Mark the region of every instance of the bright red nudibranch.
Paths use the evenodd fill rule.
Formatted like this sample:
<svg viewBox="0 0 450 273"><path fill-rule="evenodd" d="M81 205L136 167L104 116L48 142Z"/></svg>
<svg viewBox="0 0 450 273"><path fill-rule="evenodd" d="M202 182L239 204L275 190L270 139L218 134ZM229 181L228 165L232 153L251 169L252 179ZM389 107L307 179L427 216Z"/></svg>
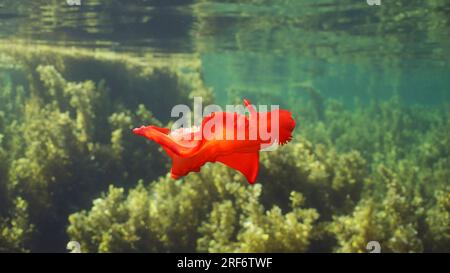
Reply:
<svg viewBox="0 0 450 273"><path fill-rule="evenodd" d="M255 183L259 167L259 151L264 148L279 144L284 145L292 139L292 133L295 127L295 121L289 111L281 109L263 113L256 111L247 99L243 101L250 114L248 116L237 113L221 112L215 112L205 117L199 127L182 128L171 131L167 128L152 126L144 126L133 129L133 133L147 138L161 145L172 161L171 175L175 180L193 171L198 172L203 165L208 162L220 162L242 173L251 185Z"/></svg>

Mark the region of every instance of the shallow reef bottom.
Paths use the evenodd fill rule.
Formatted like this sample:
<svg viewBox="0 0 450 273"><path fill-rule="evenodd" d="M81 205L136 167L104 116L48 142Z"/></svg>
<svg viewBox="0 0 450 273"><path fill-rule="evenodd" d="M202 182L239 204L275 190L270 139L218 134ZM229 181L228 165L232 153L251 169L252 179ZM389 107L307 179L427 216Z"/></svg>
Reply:
<svg viewBox="0 0 450 273"><path fill-rule="evenodd" d="M193 96L201 96L213 103L215 94L202 82L201 63L195 56L159 61L155 58L150 67L133 56L44 46L28 47L19 44L13 47L0 46L2 68L0 94L0 252L66 252L65 246L69 240L77 240L84 252L367 252L367 242L379 241L382 252L450 252L450 105L432 106L406 105L396 96L389 100L355 104L350 111L341 101L319 97L292 99L291 106L299 124L293 142L275 151L261 154L261 167L256 186L249 186L242 175L219 164L208 164L199 172L175 181L167 176L169 161L154 144L133 136L129 131L138 124L166 125L169 121L166 116L173 104L182 103L190 104Z"/></svg>

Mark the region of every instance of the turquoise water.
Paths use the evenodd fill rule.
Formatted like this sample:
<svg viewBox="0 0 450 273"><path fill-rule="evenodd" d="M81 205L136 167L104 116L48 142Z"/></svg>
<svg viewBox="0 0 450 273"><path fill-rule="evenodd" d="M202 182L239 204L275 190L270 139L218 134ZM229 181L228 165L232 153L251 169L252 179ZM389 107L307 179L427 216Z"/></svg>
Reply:
<svg viewBox="0 0 450 273"><path fill-rule="evenodd" d="M307 81L311 83L325 96L350 100L356 96L364 100L370 97L385 98L400 94L405 102L436 103L448 101L449 47L449 36L448 7L445 1L390 1L378 6L368 6L364 0L342 1L243 1L130 1L125 4L118 1L82 1L81 6L69 6L63 1L32 1L2 1L0 12L0 37L25 39L29 42L93 48L106 48L114 51L141 54L158 52L162 55L183 53L200 55L203 63L202 70L205 82L214 89L217 98L223 103L229 101L228 92L262 92L284 97L286 93L302 95L295 87Z"/></svg>

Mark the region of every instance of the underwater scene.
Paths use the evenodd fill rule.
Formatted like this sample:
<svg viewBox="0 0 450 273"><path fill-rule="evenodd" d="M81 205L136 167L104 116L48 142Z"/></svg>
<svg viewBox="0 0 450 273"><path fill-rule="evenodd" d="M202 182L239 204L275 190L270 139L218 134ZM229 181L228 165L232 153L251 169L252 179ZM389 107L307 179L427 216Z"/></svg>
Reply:
<svg viewBox="0 0 450 273"><path fill-rule="evenodd" d="M368 253L370 242L377 242L380 252L450 252L450 0L165 0L0 0L0 252L68 252L68 242L78 242L81 252L217 252L221 253L298 252L335 252ZM204 105L243 105L244 98L255 105L276 105L289 111L295 123L286 144L267 152L254 151L258 172L249 180L242 169L248 167L246 155L235 153L232 161L203 160L201 169L190 168L188 174L174 175L175 162L171 148L133 134L133 128L151 125L162 135L178 119L170 114L175 105L194 107L194 98L201 98ZM183 158L183 164L191 164L190 158Z"/></svg>

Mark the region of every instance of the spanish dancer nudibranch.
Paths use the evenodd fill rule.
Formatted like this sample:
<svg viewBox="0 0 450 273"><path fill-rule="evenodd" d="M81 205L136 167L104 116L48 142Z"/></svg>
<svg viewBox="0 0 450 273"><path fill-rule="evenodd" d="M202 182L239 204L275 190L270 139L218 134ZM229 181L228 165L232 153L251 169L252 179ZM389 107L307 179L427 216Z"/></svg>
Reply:
<svg viewBox="0 0 450 273"><path fill-rule="evenodd" d="M189 128L181 128L171 131L167 128L163 128L155 126L143 126L133 129L133 133L147 138L161 145L172 160L171 178L178 179L193 171L199 172L201 167L208 162L220 162L242 173L250 184L254 184L258 175L259 165L259 151L266 148L285 144L292 139L292 134L296 124L289 110L278 109L267 112L257 112L247 99L243 101L249 112L248 116L244 114L225 112L214 112L203 118L200 126Z"/></svg>

